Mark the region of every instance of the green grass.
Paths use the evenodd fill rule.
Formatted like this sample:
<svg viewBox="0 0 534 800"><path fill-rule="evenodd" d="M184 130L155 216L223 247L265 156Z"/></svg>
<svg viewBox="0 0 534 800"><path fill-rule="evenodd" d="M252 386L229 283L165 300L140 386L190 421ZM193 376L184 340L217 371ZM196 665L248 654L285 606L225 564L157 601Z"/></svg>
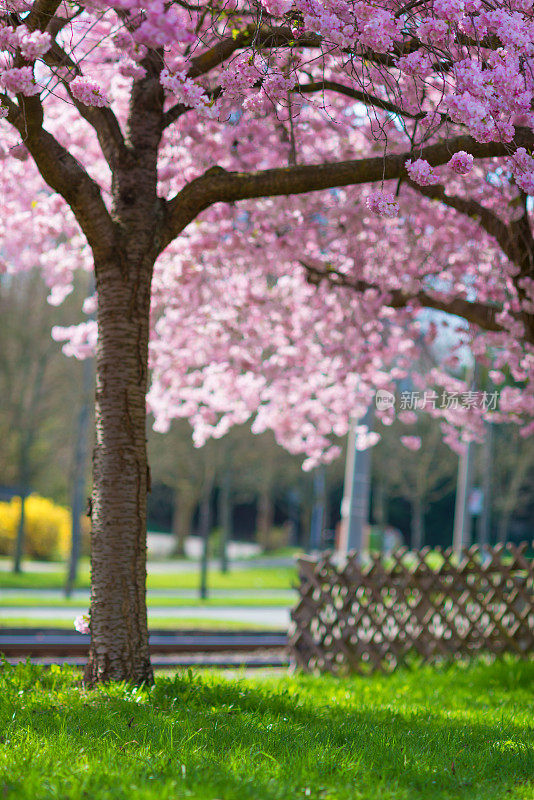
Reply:
<svg viewBox="0 0 534 800"><path fill-rule="evenodd" d="M203 600L193 597L182 597L176 598L170 597L152 598L148 596L147 603L148 607L184 608L221 607L285 607L294 604L297 595L290 593L282 597L274 597L243 594L236 596L229 596L210 598ZM16 608L78 608L83 604L83 600L73 598L69 599L61 598L49 598L45 596L41 598L30 597L0 598L0 616L3 609Z"/></svg>
<svg viewBox="0 0 534 800"><path fill-rule="evenodd" d="M150 616L150 629L191 630L197 629L202 630L245 630L265 628L269 630L274 630L278 627L272 624L264 625L260 623L241 622L229 620L220 620L208 618L186 617L188 616L164 617ZM7 617L3 615L0 618L0 633L3 628L24 627L44 629L49 628L56 628L73 629L73 620L49 619L39 619L28 617Z"/></svg>
<svg viewBox="0 0 534 800"><path fill-rule="evenodd" d="M400 671L394 675L340 680L305 676L229 679L219 672L195 674L191 671L160 679L150 691L117 684L89 692L80 688L76 671L53 668L48 673L30 665L2 669L0 676L0 796L9 800L176 800L181 797L202 800L482 800L531 800L534 793L533 664L509 659L490 665L480 662L470 667L424 668Z"/></svg>
<svg viewBox="0 0 534 800"><path fill-rule="evenodd" d="M291 589L297 582L297 573L294 567L253 567L245 569L234 570L226 574L210 570L208 577L208 585L214 589L235 589L239 590L270 589ZM24 572L18 575L8 572L0 571L0 589L63 589L65 584L65 571L59 570L54 572ZM173 571L171 566L168 572L150 574L150 564L147 584L149 589L196 589L199 584L199 568L184 572ZM88 567L84 567L76 584L77 588L90 588L90 575Z"/></svg>

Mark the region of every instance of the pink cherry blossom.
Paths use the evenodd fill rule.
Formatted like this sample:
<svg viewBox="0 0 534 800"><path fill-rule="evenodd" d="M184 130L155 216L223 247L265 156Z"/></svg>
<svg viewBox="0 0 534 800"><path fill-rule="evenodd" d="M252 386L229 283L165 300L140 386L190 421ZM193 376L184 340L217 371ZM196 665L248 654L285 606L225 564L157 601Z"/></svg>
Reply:
<svg viewBox="0 0 534 800"><path fill-rule="evenodd" d="M453 171L460 175L466 174L470 172L473 166L473 156L463 151L459 151L453 155L453 156L449 162L449 165Z"/></svg>
<svg viewBox="0 0 534 800"><path fill-rule="evenodd" d="M379 216L391 217L396 216L399 212L399 205L392 193L386 193L378 191L371 194L366 198L366 204L370 211L371 211Z"/></svg>
<svg viewBox="0 0 534 800"><path fill-rule="evenodd" d="M421 448L422 442L421 437L417 436L402 436L400 439L401 443L408 449L413 451L417 451Z"/></svg>
<svg viewBox="0 0 534 800"><path fill-rule="evenodd" d="M70 90L75 98L87 106L91 106L100 107L107 106L111 103L101 88L94 82L85 78L77 77L69 83Z"/></svg>
<svg viewBox="0 0 534 800"><path fill-rule="evenodd" d="M74 622L74 626L77 631L82 634L90 634L90 619L88 615L80 615L75 618Z"/></svg>
<svg viewBox="0 0 534 800"><path fill-rule="evenodd" d="M439 181L439 177L435 171L425 159L420 158L415 161L408 160L406 163L406 169L410 178L419 185L424 186L436 185Z"/></svg>

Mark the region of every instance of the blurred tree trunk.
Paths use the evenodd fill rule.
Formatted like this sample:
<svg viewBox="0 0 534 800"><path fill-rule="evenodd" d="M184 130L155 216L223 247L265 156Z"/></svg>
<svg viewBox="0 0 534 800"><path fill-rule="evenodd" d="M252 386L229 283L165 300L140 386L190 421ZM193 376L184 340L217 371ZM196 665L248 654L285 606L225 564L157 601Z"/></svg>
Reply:
<svg viewBox="0 0 534 800"><path fill-rule="evenodd" d="M384 528L387 522L387 502L386 485L384 480L378 477L375 482L375 489L373 497L373 512L376 524L383 528Z"/></svg>
<svg viewBox="0 0 534 800"><path fill-rule="evenodd" d="M209 541L212 525L212 514L211 503L215 474L215 465L207 465L203 487L200 507L199 526L202 547L201 556L200 599L207 599L208 593L207 579L209 552Z"/></svg>
<svg viewBox="0 0 534 800"><path fill-rule="evenodd" d="M20 494L20 512L15 548L13 567L12 571L15 573L21 573L22 569L22 561L24 549L25 535L25 511L27 495L27 487L25 483Z"/></svg>
<svg viewBox="0 0 534 800"><path fill-rule="evenodd" d="M21 489L21 508L14 555L13 568L13 573L20 573L22 569L22 560L24 552L25 526L25 502L30 490L30 481L31 475L30 458L36 435L38 424L36 418L37 410L42 398L45 372L51 351L49 347L38 363L31 389L29 404L26 410L21 407L19 411L21 417L26 417L20 421L21 438L19 448L19 482Z"/></svg>
<svg viewBox="0 0 534 800"><path fill-rule="evenodd" d="M176 489L174 493L174 508L172 520L172 532L174 539L173 555L182 558L185 556L185 541L187 537L191 533L193 517L197 503L191 492L183 489Z"/></svg>
<svg viewBox="0 0 534 800"><path fill-rule="evenodd" d="M220 568L222 573L228 573L228 543L231 539L233 534L232 525L233 510L232 503L232 472L228 465L224 473L220 489L219 500L219 507L218 511L220 530Z"/></svg>
<svg viewBox="0 0 534 800"><path fill-rule="evenodd" d="M507 511L504 511L500 514L498 526L497 539L498 543L503 544L507 542L509 534L509 530L511 518L511 513Z"/></svg>
<svg viewBox="0 0 534 800"><path fill-rule="evenodd" d="M77 577L78 564L81 548L81 541L82 535L81 524L86 486L87 460L88 445L90 432L91 408L91 393L94 386L94 359L85 359L82 366L82 380L83 390L82 405L79 412L74 453L71 512L72 519L71 538L71 550L65 592L66 597L70 597Z"/></svg>
<svg viewBox="0 0 534 800"><path fill-rule="evenodd" d="M411 544L412 550L419 550L424 546L425 536L425 518L424 509L420 497L416 496L411 505L412 512L411 529Z"/></svg>
<svg viewBox="0 0 534 800"><path fill-rule="evenodd" d="M260 493L258 501L257 524L257 530L258 542L263 549L267 551L271 548L271 530L273 526L274 514L274 507L270 485L266 485Z"/></svg>

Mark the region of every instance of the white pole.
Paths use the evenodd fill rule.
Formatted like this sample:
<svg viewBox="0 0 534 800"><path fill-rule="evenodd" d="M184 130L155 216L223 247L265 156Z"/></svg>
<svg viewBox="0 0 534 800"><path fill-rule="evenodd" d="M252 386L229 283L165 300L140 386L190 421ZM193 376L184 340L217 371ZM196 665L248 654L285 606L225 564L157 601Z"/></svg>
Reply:
<svg viewBox="0 0 534 800"><path fill-rule="evenodd" d="M361 451L356 449L356 427L360 420L352 419L348 437L343 499L341 509L342 522L339 546L339 553L344 556L347 552L355 550L360 554L367 549L366 532L369 518L370 473L371 461L371 448ZM360 422L371 430L374 412L374 406L370 406Z"/></svg>
<svg viewBox="0 0 534 800"><path fill-rule="evenodd" d="M462 548L470 546L471 516L468 507L469 494L471 489L472 465L472 444L470 441L459 459L459 465L457 485L455 505L455 513L453 537L453 547L455 554L460 555Z"/></svg>

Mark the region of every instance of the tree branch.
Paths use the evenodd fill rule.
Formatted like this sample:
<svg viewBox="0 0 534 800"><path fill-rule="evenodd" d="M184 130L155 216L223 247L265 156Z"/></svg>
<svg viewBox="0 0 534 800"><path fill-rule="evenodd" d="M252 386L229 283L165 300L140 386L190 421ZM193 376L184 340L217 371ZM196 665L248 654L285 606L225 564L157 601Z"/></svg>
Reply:
<svg viewBox="0 0 534 800"><path fill-rule="evenodd" d="M77 109L81 117L89 123L96 133L103 154L112 171L117 165L121 156L126 154L126 147L123 135L118 121L112 109L107 107L88 106L74 98L67 82L65 80L64 84L71 100Z"/></svg>
<svg viewBox="0 0 534 800"><path fill-rule="evenodd" d="M61 0L35 0L31 9L28 15L24 20L25 26L32 32L37 30L44 31L52 20L61 4Z"/></svg>
<svg viewBox="0 0 534 800"><path fill-rule="evenodd" d="M47 131L42 128L42 116L38 114L35 105L28 109L25 102L20 106L15 103L6 95L0 95L1 103L8 108L7 120L17 130L34 160L41 175L50 188L62 196L71 208L94 254L96 261L107 256L114 250L116 241L115 227L102 199L100 187L88 174L74 157ZM23 98L23 101L37 101L40 105L38 98Z"/></svg>
<svg viewBox="0 0 534 800"><path fill-rule="evenodd" d="M251 23L235 36L222 39L210 49L191 59L191 67L188 72L188 77L195 78L207 73L224 62L237 50L247 47L288 47L293 46L298 48L307 47L317 48L323 46L323 41L320 36L313 34L307 34L296 39L289 26L277 26L263 25L259 26L255 23Z"/></svg>
<svg viewBox="0 0 534 800"><path fill-rule="evenodd" d="M404 116L413 119L421 119L425 116L425 112L414 113L404 110L390 101L371 95L364 91L358 90L334 81L326 80L322 80L300 85L294 88L297 93L307 94L324 91L332 91L346 96L356 100L366 105L370 105L400 116Z"/></svg>
<svg viewBox="0 0 534 800"><path fill-rule="evenodd" d="M438 201L473 219L477 219L484 230L496 240L505 254L514 262L516 255L509 226L489 209L473 199L468 199L453 195L447 195L442 185L428 186L421 186L409 179L405 180L408 185L420 194L430 199Z"/></svg>
<svg viewBox="0 0 534 800"><path fill-rule="evenodd" d="M380 182L400 178L407 179L405 162L415 155L409 151L404 153L339 162L272 169L248 173L229 172L219 167L214 167L188 184L171 200L166 203L166 215L162 248L166 246L202 211L217 202L233 202L246 199L306 193L336 187ZM433 167L448 162L454 153L463 150L471 154L478 159L508 155L515 147L524 146L531 148L534 143L534 134L528 128L517 128L513 145L498 142L480 143L468 136L459 136L418 150L416 155L427 160Z"/></svg>
<svg viewBox="0 0 534 800"><path fill-rule="evenodd" d="M399 289L388 290L378 285L361 280L352 279L347 275L331 268L321 269L303 260L298 261L306 269L311 283L317 284L326 279L332 285L348 288L361 294L369 290L375 290L390 298L385 301L385 305L396 309L405 308L413 304L442 311L459 316L485 330L493 332L501 332L505 330L495 319L501 308L477 302L471 302L459 297L443 300L432 296L422 290L415 293L407 293Z"/></svg>

